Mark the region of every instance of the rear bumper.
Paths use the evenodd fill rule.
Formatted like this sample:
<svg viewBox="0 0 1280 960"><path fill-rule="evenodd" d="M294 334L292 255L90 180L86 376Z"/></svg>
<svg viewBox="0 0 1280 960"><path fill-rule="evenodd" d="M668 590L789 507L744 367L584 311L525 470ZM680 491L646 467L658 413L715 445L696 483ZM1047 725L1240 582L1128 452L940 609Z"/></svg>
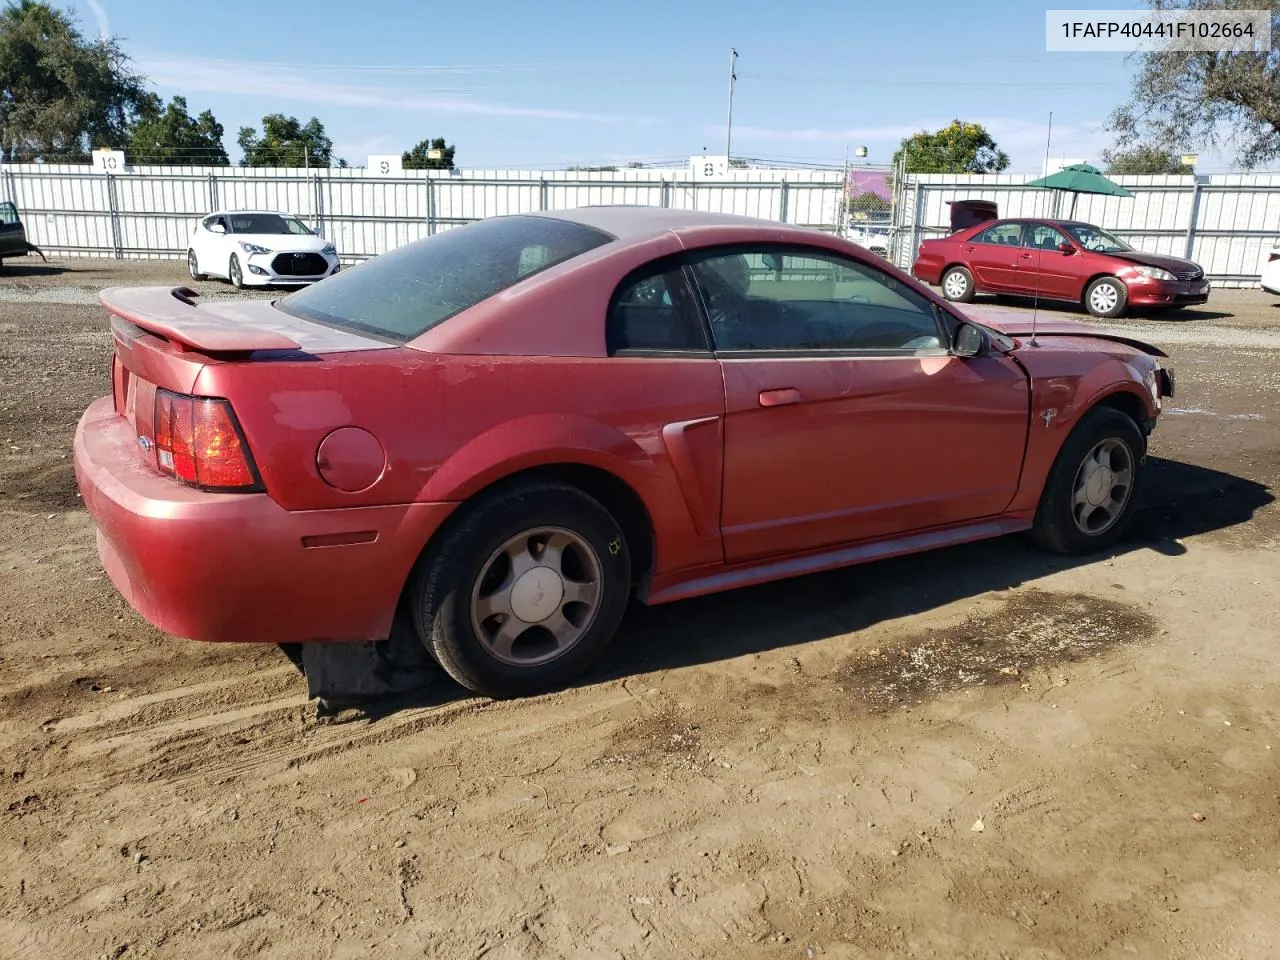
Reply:
<svg viewBox="0 0 1280 960"><path fill-rule="evenodd" d="M942 263L916 261L912 266L911 274L920 281L935 286L940 284Z"/></svg>
<svg viewBox="0 0 1280 960"><path fill-rule="evenodd" d="M77 426L74 444L75 475L88 511L96 523L99 555L108 577L133 608L157 628L183 638L215 642L373 641L388 636L401 591L423 546L456 505L448 502L308 511L286 511L266 494L218 494L192 490L154 472L143 461L129 421L115 413L111 397L93 402Z"/></svg>

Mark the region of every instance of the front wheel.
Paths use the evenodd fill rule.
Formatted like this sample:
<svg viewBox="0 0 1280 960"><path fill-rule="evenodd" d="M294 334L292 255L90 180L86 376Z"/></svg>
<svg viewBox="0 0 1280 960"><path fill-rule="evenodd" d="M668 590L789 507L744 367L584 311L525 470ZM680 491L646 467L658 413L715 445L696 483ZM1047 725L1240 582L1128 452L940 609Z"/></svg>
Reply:
<svg viewBox="0 0 1280 960"><path fill-rule="evenodd" d="M430 653L456 681L475 692L497 698L528 695L559 687L579 676L610 642L621 620L629 598L631 577L629 550L622 529L604 506L583 491L558 482L535 482L496 491L465 510L441 544L427 555L412 581L410 602L418 635Z"/></svg>
<svg viewBox="0 0 1280 960"><path fill-rule="evenodd" d="M1118 317L1124 312L1127 301L1127 289L1121 280L1111 277L1102 277L1090 284L1085 294L1085 306L1089 313L1097 317L1109 319Z"/></svg>
<svg viewBox="0 0 1280 960"><path fill-rule="evenodd" d="M244 284L242 270L238 256L232 255L230 261L228 274L231 284L237 289L244 289Z"/></svg>
<svg viewBox="0 0 1280 960"><path fill-rule="evenodd" d="M1095 407L1084 415L1065 441L1051 470L1034 521L1032 534L1038 545L1059 554L1076 555L1107 549L1120 539L1131 518L1141 486L1145 467L1146 440L1136 423L1126 415L1109 407Z"/></svg>
<svg viewBox="0 0 1280 960"><path fill-rule="evenodd" d="M948 269L941 278L941 285L944 297L950 301L969 302L973 300L975 292L972 274L964 267L956 266Z"/></svg>

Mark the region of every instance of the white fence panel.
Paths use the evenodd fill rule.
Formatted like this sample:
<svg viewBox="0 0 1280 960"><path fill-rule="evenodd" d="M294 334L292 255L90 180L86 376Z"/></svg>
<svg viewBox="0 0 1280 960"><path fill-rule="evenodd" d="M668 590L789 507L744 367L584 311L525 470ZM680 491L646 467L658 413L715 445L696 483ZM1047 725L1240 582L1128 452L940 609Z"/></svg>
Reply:
<svg viewBox="0 0 1280 960"><path fill-rule="evenodd" d="M369 257L457 225L493 216L595 205L645 205L738 214L836 230L844 181L840 171L764 169L735 170L723 181L691 181L685 169L635 168L607 171L408 171L376 177L363 170L206 167L133 167L120 174L98 174L86 166L6 165L0 172L0 197L11 196L21 208L31 241L50 253L122 257L184 257L189 234L198 218L214 208L287 210L314 224L349 261Z"/></svg>

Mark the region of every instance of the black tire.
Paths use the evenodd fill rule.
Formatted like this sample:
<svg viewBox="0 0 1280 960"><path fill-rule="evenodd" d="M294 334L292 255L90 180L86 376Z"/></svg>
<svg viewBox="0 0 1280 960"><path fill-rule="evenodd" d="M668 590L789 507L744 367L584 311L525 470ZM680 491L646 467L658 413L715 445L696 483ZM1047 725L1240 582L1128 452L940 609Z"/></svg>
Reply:
<svg viewBox="0 0 1280 960"><path fill-rule="evenodd" d="M228 271L228 277L232 285L237 289L244 289L242 269L237 255L233 254L230 260Z"/></svg>
<svg viewBox="0 0 1280 960"><path fill-rule="evenodd" d="M1041 548L1064 555L1081 555L1108 549L1123 537L1141 493L1145 469L1146 439L1136 423L1123 413L1108 407L1096 407L1087 411L1065 441L1050 472L1035 516L1032 537ZM1114 520L1106 528L1095 533L1085 532L1077 522L1074 499L1077 481L1087 459L1099 445L1110 440L1117 441L1127 447L1132 473L1125 501Z"/></svg>
<svg viewBox="0 0 1280 960"><path fill-rule="evenodd" d="M203 281L207 279L207 275L199 271L197 257L193 249L189 249L187 253L187 261L189 274L192 280L199 281Z"/></svg>
<svg viewBox="0 0 1280 960"><path fill-rule="evenodd" d="M1113 277L1100 277L1092 282L1086 289L1083 299L1086 310L1093 316L1108 319L1120 317L1125 311L1127 304L1127 288L1123 282ZM1098 299L1108 305L1103 307L1102 303L1095 303L1095 293L1099 294ZM1109 287L1112 293L1109 297L1101 291Z"/></svg>
<svg viewBox="0 0 1280 960"><path fill-rule="evenodd" d="M960 266L952 266L943 273L940 279L940 285L945 299L957 302L971 302L974 298L976 292L972 274L967 268ZM952 279L952 290L948 289L948 278ZM963 290L959 287L963 280Z"/></svg>
<svg viewBox="0 0 1280 960"><path fill-rule="evenodd" d="M423 557L410 583L409 603L416 631L432 657L460 684L480 694L496 698L524 696L561 687L583 673L613 639L628 604L631 585L630 554L623 530L604 506L583 491L560 482L537 481L499 488L466 508L449 527L441 543ZM593 550L600 569L600 594L593 617L574 644L544 663L516 665L495 657L479 634L472 616L472 597L494 552L524 532L547 527L561 528L578 537Z"/></svg>

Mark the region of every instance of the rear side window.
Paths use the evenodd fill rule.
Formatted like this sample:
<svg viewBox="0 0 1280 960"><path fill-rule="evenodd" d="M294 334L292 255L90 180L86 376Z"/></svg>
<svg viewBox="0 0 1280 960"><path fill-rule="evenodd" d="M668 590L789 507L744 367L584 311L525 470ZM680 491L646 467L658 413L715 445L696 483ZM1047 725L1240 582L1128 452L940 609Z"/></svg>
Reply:
<svg viewBox="0 0 1280 960"><path fill-rule="evenodd" d="M396 342L408 342L451 317L499 293L528 276L581 255L614 239L609 234L572 222L537 216L502 216L455 228L398 248L276 301L275 306L284 312L305 319L365 332Z"/></svg>
<svg viewBox="0 0 1280 960"><path fill-rule="evenodd" d="M19 218L17 210L15 206L11 201L0 202L0 223L7 224L15 224L19 222Z"/></svg>
<svg viewBox="0 0 1280 960"><path fill-rule="evenodd" d="M1011 223L1006 222L992 226L978 234L972 242L988 244L1018 246L1021 242L1022 224L1017 222Z"/></svg>
<svg viewBox="0 0 1280 960"><path fill-rule="evenodd" d="M606 330L608 352L612 354L631 352L710 352L698 310L684 272L679 265L668 262L665 266L650 265L632 274L620 284L610 304Z"/></svg>

